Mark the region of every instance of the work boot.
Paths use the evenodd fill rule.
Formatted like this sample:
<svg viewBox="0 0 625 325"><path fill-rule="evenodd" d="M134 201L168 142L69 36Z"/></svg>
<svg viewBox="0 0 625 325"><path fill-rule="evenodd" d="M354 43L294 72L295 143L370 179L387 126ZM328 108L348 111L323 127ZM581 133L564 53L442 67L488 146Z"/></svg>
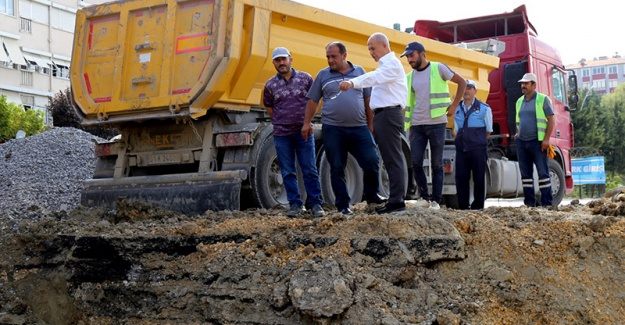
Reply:
<svg viewBox="0 0 625 325"><path fill-rule="evenodd" d="M313 206L311 210L312 216L315 218L317 218L325 216L325 212L321 206L322 205L317 204Z"/></svg>
<svg viewBox="0 0 625 325"><path fill-rule="evenodd" d="M305 211L304 207L303 206L295 205L290 205L290 207L288 211L287 212L287 216L293 218L293 217L297 217Z"/></svg>

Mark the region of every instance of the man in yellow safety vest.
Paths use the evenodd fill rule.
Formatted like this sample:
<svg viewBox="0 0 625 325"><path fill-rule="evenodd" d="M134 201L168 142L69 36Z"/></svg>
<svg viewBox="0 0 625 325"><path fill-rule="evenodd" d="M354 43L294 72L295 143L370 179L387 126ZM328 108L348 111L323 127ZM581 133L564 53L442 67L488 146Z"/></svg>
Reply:
<svg viewBox="0 0 625 325"><path fill-rule="evenodd" d="M406 57L413 70L407 74L407 86L408 90L407 107L405 113L404 127L409 133L413 172L421 199L429 201L430 208L439 208L442 201L442 190L444 177L442 164L445 139L445 132L447 121L447 115L452 116L463 97L466 85L466 80L441 63L427 60L424 46L418 42L412 42L407 45L402 55ZM428 194L427 180L423 168L424 154L429 141L430 148L430 162L432 173L432 196ZM448 79L457 84L457 88L453 103L450 99L449 88L447 84Z"/></svg>
<svg viewBox="0 0 625 325"><path fill-rule="evenodd" d="M519 81L523 95L516 101L516 121L517 131L515 136L518 161L521 174L524 197L524 204L531 207L536 206L533 182L533 165L536 165L538 176L538 183L541 195L540 205L544 207L551 207L552 201L551 181L549 173L547 153L550 145L549 140L555 125L554 114L549 97L536 91L537 85L537 76L533 73L527 73Z"/></svg>

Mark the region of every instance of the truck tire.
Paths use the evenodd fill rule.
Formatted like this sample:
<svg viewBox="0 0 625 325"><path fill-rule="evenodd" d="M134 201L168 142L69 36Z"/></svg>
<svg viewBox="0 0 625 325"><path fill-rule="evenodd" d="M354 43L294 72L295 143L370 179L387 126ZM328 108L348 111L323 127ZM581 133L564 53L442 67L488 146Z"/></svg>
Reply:
<svg viewBox="0 0 625 325"><path fill-rule="evenodd" d="M351 205L362 201L364 188L363 187L363 173L356 160L350 153L347 157L347 162L345 170L345 174L347 189L351 199ZM331 184L331 179L330 166L326 158L325 151L320 152L319 172L322 194L325 204L334 205L335 201L335 196Z"/></svg>
<svg viewBox="0 0 625 325"><path fill-rule="evenodd" d="M268 136L261 146L256 164L251 176L252 190L253 195L260 207L268 209L279 207L288 207L287 195L283 183L273 139L273 136ZM301 172L297 166L298 184L302 197L302 201L305 201L305 191Z"/></svg>
<svg viewBox="0 0 625 325"><path fill-rule="evenodd" d="M548 162L549 174L551 179L552 201L552 205L556 206L560 204L565 194L566 187L565 186L565 179L564 172L561 166L558 161L549 158Z"/></svg>

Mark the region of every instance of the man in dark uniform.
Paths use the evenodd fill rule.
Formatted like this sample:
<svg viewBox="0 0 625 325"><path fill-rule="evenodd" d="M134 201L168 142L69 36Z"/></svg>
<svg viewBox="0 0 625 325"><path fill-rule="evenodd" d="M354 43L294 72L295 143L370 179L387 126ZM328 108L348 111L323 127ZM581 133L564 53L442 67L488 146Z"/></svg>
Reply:
<svg viewBox="0 0 625 325"><path fill-rule="evenodd" d="M459 209L483 209L485 198L485 176L487 165L487 139L492 131L492 111L489 106L475 98L477 92L476 83L472 80L467 80L463 100L455 110L455 144L456 148L455 177ZM473 177L474 191L474 201L469 205L470 195L470 181Z"/></svg>

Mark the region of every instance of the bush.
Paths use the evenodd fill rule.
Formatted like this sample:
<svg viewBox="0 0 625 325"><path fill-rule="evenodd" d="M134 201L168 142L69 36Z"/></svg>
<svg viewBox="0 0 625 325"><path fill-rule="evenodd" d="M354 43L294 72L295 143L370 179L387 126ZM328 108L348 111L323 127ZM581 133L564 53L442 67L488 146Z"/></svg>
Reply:
<svg viewBox="0 0 625 325"><path fill-rule="evenodd" d="M624 186L625 184L621 175L612 173L611 175L609 174L607 175L606 184L606 189L607 191L620 187Z"/></svg>
<svg viewBox="0 0 625 325"><path fill-rule="evenodd" d="M7 101L6 96L0 96L0 143L7 141L15 137L16 133L20 130L22 130L29 136L39 133L45 130L44 116L43 112L35 109L26 110L21 106Z"/></svg>
<svg viewBox="0 0 625 325"><path fill-rule="evenodd" d="M69 87L63 91L60 91L50 99L47 108L52 117L54 126L65 127L72 127L80 129L81 127L80 122L81 120L74 107L71 100L71 92Z"/></svg>
<svg viewBox="0 0 625 325"><path fill-rule="evenodd" d="M52 116L54 126L63 127L72 127L83 130L99 137L108 139L118 134L117 129L97 126L85 127L80 124L82 119L79 115L71 99L72 94L70 88L60 91L51 98L47 107Z"/></svg>

